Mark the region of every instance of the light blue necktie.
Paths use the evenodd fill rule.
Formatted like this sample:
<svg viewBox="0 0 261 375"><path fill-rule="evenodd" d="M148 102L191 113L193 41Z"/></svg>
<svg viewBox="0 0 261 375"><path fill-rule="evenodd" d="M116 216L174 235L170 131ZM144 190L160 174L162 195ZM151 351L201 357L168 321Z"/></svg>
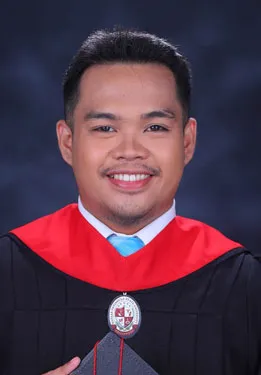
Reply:
<svg viewBox="0 0 261 375"><path fill-rule="evenodd" d="M122 256L126 257L136 252L144 246L144 244L142 240L135 236L131 237L120 236L113 234L106 239L116 248L116 249Z"/></svg>

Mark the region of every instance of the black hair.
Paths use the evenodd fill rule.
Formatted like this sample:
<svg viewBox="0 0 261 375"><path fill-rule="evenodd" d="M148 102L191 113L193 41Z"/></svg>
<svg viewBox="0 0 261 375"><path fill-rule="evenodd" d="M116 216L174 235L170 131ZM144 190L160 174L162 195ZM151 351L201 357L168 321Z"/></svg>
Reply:
<svg viewBox="0 0 261 375"><path fill-rule="evenodd" d="M153 63L165 65L172 71L176 81L178 97L182 105L184 122L186 123L189 116L191 89L191 74L189 64L186 58L178 52L177 48L166 40L145 32L120 29L122 30L100 30L93 33L85 40L77 53L73 58L71 63L65 74L63 84L64 106L64 112L66 121L72 125L73 113L79 98L79 86L82 75L88 68L94 65L110 63Z"/></svg>

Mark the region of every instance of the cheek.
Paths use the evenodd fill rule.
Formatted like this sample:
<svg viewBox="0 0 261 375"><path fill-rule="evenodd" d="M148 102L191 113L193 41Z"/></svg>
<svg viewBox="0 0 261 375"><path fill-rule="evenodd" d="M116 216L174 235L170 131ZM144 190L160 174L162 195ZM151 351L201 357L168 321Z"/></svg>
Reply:
<svg viewBox="0 0 261 375"><path fill-rule="evenodd" d="M172 175L174 173L182 167L184 163L184 150L182 146L173 143L168 147L161 147L159 148L160 152L158 153L158 157L159 163L164 173L165 172L172 171Z"/></svg>
<svg viewBox="0 0 261 375"><path fill-rule="evenodd" d="M79 137L79 141L75 143L73 155L74 163L75 168L84 169L85 173L93 175L97 173L98 169L103 165L106 158L106 151L104 147L99 143L98 143L93 140L86 137Z"/></svg>
<svg viewBox="0 0 261 375"><path fill-rule="evenodd" d="M170 152L170 150L166 151L162 151L161 156L160 165L162 172L162 191L169 192L174 193L172 192L176 190L182 176L184 167L184 153L182 149L177 150L177 148Z"/></svg>

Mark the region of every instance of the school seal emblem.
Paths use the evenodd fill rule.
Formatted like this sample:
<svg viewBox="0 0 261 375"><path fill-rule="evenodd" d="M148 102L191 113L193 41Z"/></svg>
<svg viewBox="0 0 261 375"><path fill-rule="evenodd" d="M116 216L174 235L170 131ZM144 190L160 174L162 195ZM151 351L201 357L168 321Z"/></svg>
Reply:
<svg viewBox="0 0 261 375"><path fill-rule="evenodd" d="M116 297L112 302L108 310L108 323L111 330L119 336L126 339L131 337L135 335L140 327L141 321L141 313L140 308L138 304L134 298L124 294L124 295Z"/></svg>

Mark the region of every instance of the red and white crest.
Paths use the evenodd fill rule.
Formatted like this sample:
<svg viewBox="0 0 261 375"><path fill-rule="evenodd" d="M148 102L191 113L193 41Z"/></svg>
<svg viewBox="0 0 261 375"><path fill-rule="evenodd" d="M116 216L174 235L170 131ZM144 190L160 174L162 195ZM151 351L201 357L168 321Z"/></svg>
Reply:
<svg viewBox="0 0 261 375"><path fill-rule="evenodd" d="M126 295L121 295L123 296L116 297L112 302L108 310L108 322L110 329L120 337L127 338L131 337L136 334L139 328L141 321L141 314L139 306L137 302L131 297Z"/></svg>

